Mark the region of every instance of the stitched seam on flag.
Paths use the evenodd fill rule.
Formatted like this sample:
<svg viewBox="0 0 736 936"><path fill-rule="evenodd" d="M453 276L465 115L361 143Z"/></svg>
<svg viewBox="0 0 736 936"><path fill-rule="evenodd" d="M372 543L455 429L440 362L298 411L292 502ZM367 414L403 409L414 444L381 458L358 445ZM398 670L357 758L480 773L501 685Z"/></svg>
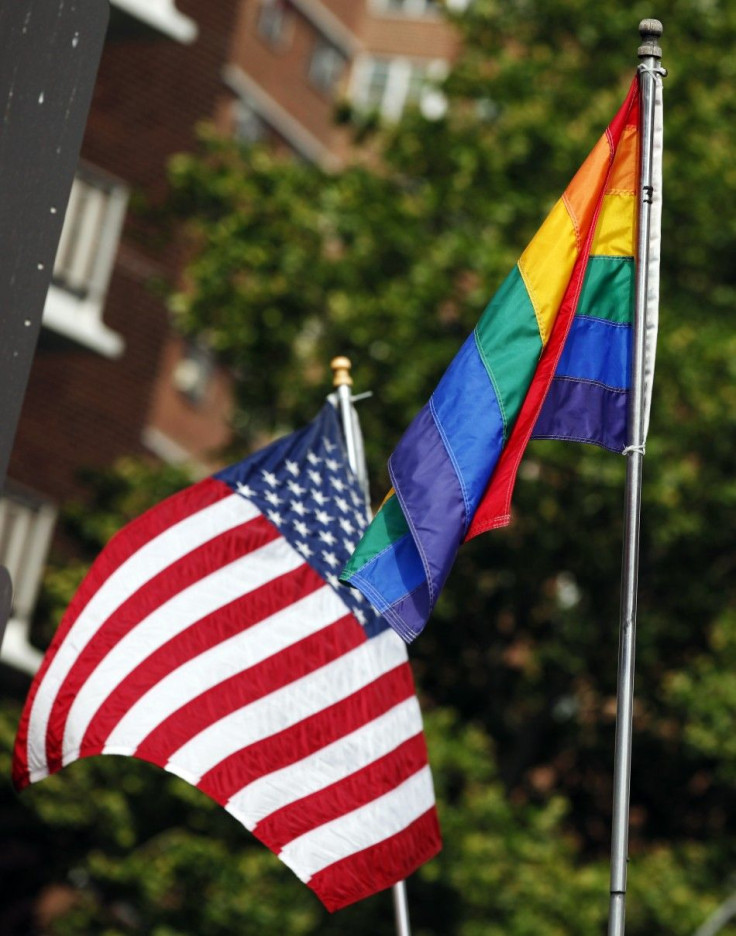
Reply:
<svg viewBox="0 0 736 936"><path fill-rule="evenodd" d="M544 347L546 343L544 337L545 329L542 322L541 313L538 307L532 292L530 285L525 277L521 264L517 264L518 271L523 282L530 302L534 311L535 316L542 345Z"/></svg>
<svg viewBox="0 0 736 936"><path fill-rule="evenodd" d="M580 231L577 217L573 209L566 191L562 197L563 202L566 208L574 229L576 245L578 252L581 248L581 242Z"/></svg>
<svg viewBox="0 0 736 936"><path fill-rule="evenodd" d="M379 552L372 556L370 560L364 564L361 568L349 576L349 581L352 581L366 569L373 565L385 554L390 551L400 543L412 535L409 531L397 539L390 542Z"/></svg>
<svg viewBox="0 0 736 936"><path fill-rule="evenodd" d="M380 613L390 624L390 625L406 643L417 637L422 628L416 629L408 625L401 616L394 608L407 598L420 590L422 586L419 585L391 604L382 609ZM372 588L368 584L368 590L372 592Z"/></svg>
<svg viewBox="0 0 736 936"><path fill-rule="evenodd" d="M435 591L430 574L430 568L426 552L423 548L421 539L418 535L409 510L397 485L393 472L391 460L389 460L388 468L390 477L406 521L409 527L424 568L425 579L429 594L430 609L435 604Z"/></svg>
<svg viewBox="0 0 736 936"><path fill-rule="evenodd" d="M617 322L596 316L576 313L575 318L578 321L589 321L598 322L614 328L631 329L631 323L623 322Z"/></svg>
<svg viewBox="0 0 736 936"><path fill-rule="evenodd" d="M568 434L542 433L544 434L535 435L534 439L538 441L551 440L576 442L592 444L617 454L622 454L622 449L615 448L597 439L583 436L575 436Z"/></svg>
<svg viewBox="0 0 736 936"><path fill-rule="evenodd" d="M465 531L469 523L469 519L471 510L467 489L462 476L459 465L451 445L437 414L434 403L434 394L430 397L429 404L430 410L437 430L442 440L446 450L449 456L459 483L465 508L465 516L463 522L463 527Z"/></svg>
<svg viewBox="0 0 736 936"><path fill-rule="evenodd" d="M625 261L631 263L635 262L635 257L632 255L621 255L607 254L591 253L588 260L603 259L621 261Z"/></svg>
<svg viewBox="0 0 736 936"><path fill-rule="evenodd" d="M503 422L503 440L506 441L508 432L508 422L503 399L499 391L499 387L490 362L487 357L478 336L477 326L473 330L474 339L478 353L485 367L494 390Z"/></svg>
<svg viewBox="0 0 736 936"><path fill-rule="evenodd" d="M584 384L596 386L614 393L628 393L630 388L615 387L591 378L578 377L566 375L555 375L552 380L562 382L562 381L580 384Z"/></svg>
<svg viewBox="0 0 736 936"><path fill-rule="evenodd" d="M357 587L363 592L373 605L374 604L381 614L385 614L389 606L382 597L381 595L368 580L367 581L359 571L352 576L351 583Z"/></svg>

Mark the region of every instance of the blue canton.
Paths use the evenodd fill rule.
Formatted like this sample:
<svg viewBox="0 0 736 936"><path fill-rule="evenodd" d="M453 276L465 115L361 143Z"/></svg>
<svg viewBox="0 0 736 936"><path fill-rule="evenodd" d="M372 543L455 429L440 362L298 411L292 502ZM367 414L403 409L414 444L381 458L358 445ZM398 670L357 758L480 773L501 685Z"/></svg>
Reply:
<svg viewBox="0 0 736 936"><path fill-rule="evenodd" d="M349 559L367 524L368 509L359 484L349 467L344 450L336 413L328 402L314 421L305 428L277 441L242 461L218 473L214 477L227 483L232 489L251 502L274 524L283 536L339 595L371 637L386 629L388 625L357 590L347 588L339 583L339 573Z"/></svg>

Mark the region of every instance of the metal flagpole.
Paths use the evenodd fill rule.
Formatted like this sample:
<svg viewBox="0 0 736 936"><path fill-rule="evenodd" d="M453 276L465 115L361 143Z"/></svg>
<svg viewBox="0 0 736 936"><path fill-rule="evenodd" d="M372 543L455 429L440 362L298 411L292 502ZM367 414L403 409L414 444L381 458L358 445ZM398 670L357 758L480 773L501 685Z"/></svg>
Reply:
<svg viewBox="0 0 736 936"><path fill-rule="evenodd" d="M351 361L346 357L336 357L330 362L333 373L333 385L336 389L337 401L342 423L349 465L363 487L367 492L367 473L360 434L358 429L357 418L353 405L354 401L368 395L353 396L352 392ZM405 881L400 881L392 887L397 936L411 936Z"/></svg>
<svg viewBox="0 0 736 936"><path fill-rule="evenodd" d="M641 170L638 218L636 291L632 373L632 386L629 415L629 440L625 453L628 457L625 496L617 698L616 734L614 763L609 936L624 936L627 875L633 704L641 492L641 485L648 405L645 383L651 376L652 362L647 360L647 308L653 285L649 282L650 266L650 247L653 193L661 183L654 170L655 106L657 83L661 74L661 50L658 43L664 29L658 20L642 20L639 27L642 43L638 51L641 62L639 73L641 97Z"/></svg>

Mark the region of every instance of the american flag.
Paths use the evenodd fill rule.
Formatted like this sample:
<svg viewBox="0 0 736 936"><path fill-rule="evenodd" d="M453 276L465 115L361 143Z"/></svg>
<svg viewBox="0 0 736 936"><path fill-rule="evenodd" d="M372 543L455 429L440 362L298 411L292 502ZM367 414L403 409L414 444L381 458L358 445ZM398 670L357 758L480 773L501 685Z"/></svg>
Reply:
<svg viewBox="0 0 736 936"><path fill-rule="evenodd" d="M14 754L13 781L19 790L79 758L99 754L133 755L172 771L211 796L275 853L333 911L402 880L439 850L440 841L433 789L419 708L404 644L358 593L339 586L337 577L366 523L366 505L358 483L348 468L333 407L328 402L313 423L239 463L167 499L125 527L102 551L75 595L33 683L21 718Z"/></svg>

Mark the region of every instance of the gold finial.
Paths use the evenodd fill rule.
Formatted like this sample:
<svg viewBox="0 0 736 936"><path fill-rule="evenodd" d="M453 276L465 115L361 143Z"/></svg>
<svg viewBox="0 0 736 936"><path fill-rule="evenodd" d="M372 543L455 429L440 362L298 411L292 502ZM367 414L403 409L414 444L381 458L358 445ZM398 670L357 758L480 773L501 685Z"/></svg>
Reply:
<svg viewBox="0 0 736 936"><path fill-rule="evenodd" d="M331 367L333 371L333 386L337 387L345 385L350 387L354 384L350 374L351 362L347 357L339 356L331 360Z"/></svg>

